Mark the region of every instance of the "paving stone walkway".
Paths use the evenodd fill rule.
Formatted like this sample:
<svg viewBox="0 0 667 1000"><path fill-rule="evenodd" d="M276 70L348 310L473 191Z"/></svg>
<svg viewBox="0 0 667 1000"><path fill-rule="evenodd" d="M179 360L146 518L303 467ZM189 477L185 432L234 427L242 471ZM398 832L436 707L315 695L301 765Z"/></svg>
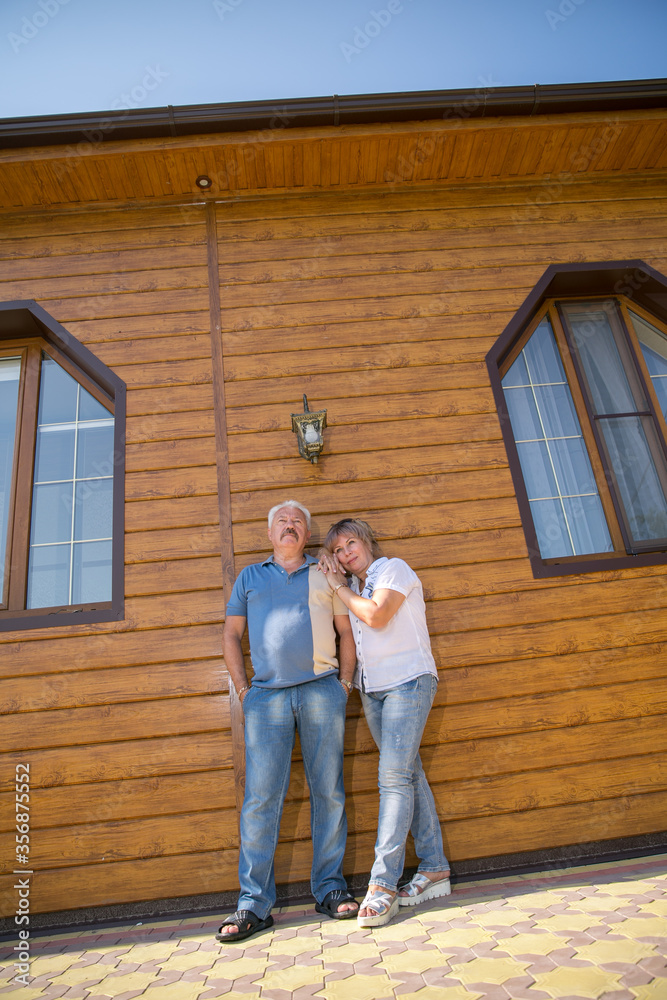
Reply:
<svg viewBox="0 0 667 1000"><path fill-rule="evenodd" d="M401 1000L667 1000L667 854L488 880L458 882L451 897L402 911L386 928L359 929L355 920L335 921L320 917L309 904L290 905L274 911L274 927L239 944L221 945L213 938L221 918L198 915L140 923L98 925L74 930L35 932L31 939L31 977L27 986L15 983L11 940L1 941L0 1000L134 1000L212 1000L221 996L229 1000Z"/></svg>

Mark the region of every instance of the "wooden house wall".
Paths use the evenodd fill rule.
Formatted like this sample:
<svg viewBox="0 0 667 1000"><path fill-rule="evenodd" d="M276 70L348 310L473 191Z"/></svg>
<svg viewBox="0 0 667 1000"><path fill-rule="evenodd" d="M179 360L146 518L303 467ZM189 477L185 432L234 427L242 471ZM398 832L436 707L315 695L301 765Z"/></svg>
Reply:
<svg viewBox="0 0 667 1000"><path fill-rule="evenodd" d="M663 827L667 805L664 647L667 595L664 567L534 581L483 357L550 262L639 258L666 272L667 197L660 182L635 178L545 186L485 186L233 200L215 206L225 407L228 447L232 534L219 521L216 426L223 393L214 390L217 343L212 343L205 208L142 207L0 218L0 298L34 298L127 382L126 619L122 623L1 635L3 861L13 858L13 780L15 763L30 762L34 912L236 889L237 833L227 681L220 653L225 551L233 550L236 570L266 553L265 513L276 500L295 495L314 511L314 548L332 520L344 514L364 515L378 531L387 553L403 557L421 574L441 682L423 741L423 759L435 793L449 856L455 861L652 832ZM349 811L348 872L369 871L377 817L376 756L355 694L350 701L346 764ZM296 759L276 863L279 882L308 879L310 851L305 783ZM306 391L312 408L328 408L325 454L316 467L297 457L290 421ZM6 876L3 912L15 908L11 876Z"/></svg>
<svg viewBox="0 0 667 1000"><path fill-rule="evenodd" d="M307 503L315 517L314 543L340 515L362 515L379 531L386 554L404 557L419 573L426 591L429 626L441 680L421 753L438 803L447 853L455 861L647 833L663 828L667 807L667 673L665 662L667 579L665 568L533 580L484 357L547 266L553 262L639 258L666 271L667 198L658 182L610 181L554 187L476 188L318 197L222 205L217 208L222 319L234 543L238 569L266 553L265 514L272 504L291 495ZM346 768L349 811L348 869L351 873L369 871L377 817L377 758L355 694L350 700ZM279 877L291 881L308 876L308 813L300 774L288 799L278 858ZM316 467L297 457L289 412L300 410L303 391L312 409L328 409L325 452Z"/></svg>
<svg viewBox="0 0 667 1000"><path fill-rule="evenodd" d="M122 210L7 217L0 222L0 296L3 300L34 298L124 380L128 387L125 574L125 621L118 623L0 634L2 772L0 858L11 872L14 853L14 764L29 763L32 782L30 858L34 871L30 907L37 912L207 892L232 883L236 876L236 826L226 674L221 657L222 586L213 406L206 229L204 210ZM4 877L3 911L12 914L16 905L11 876Z"/></svg>

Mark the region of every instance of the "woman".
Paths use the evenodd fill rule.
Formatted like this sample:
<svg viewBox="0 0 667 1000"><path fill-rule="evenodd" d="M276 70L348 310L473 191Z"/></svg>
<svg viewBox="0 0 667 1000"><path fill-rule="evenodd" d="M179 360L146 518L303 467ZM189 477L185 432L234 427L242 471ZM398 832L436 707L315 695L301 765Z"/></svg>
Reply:
<svg viewBox="0 0 667 1000"><path fill-rule="evenodd" d="M357 917L360 926L379 926L388 923L401 905L412 905L450 893L449 865L445 856L435 804L420 761L419 746L438 681L426 623L422 586L417 576L403 560L383 557L371 527L363 520L347 518L332 525L325 540L326 551L319 564L334 591L348 608L357 647L357 670L354 684L359 688L368 726L380 752L379 767L380 810L374 863L367 893ZM403 869L407 831L411 830L420 862L418 872L399 893L396 886Z"/></svg>

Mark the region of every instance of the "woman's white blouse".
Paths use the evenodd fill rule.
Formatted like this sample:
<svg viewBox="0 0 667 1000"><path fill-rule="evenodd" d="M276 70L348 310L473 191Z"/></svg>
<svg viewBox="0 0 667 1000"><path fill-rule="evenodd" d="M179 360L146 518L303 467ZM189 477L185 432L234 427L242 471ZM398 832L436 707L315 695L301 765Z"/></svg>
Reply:
<svg viewBox="0 0 667 1000"><path fill-rule="evenodd" d="M426 621L422 585L416 573L402 559L381 557L373 562L368 569L364 586L360 590L360 582L356 577L352 578L351 590L369 599L375 590L387 589L399 592L406 598L388 624L381 628L371 628L349 611L357 651L357 671L355 675L355 686L369 692L388 690L426 673L437 675L437 669L433 658Z"/></svg>

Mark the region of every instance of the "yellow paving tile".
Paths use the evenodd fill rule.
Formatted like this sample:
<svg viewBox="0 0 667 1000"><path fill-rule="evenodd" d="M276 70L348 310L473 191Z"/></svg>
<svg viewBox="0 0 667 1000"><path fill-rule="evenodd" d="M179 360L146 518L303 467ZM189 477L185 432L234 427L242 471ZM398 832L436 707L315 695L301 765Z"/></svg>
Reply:
<svg viewBox="0 0 667 1000"><path fill-rule="evenodd" d="M637 904L641 912L652 913L659 915L667 916L667 897Z"/></svg>
<svg viewBox="0 0 667 1000"><path fill-rule="evenodd" d="M89 982L98 983L109 974L109 968L96 964L85 967L75 968L68 969L59 975L49 980L54 985L60 985L64 984L71 987L77 985Z"/></svg>
<svg viewBox="0 0 667 1000"><path fill-rule="evenodd" d="M488 933L482 928L475 926L470 926L470 928L455 928L445 931L432 933L429 938L430 942L434 944L443 952L463 948L472 948L473 946L489 939Z"/></svg>
<svg viewBox="0 0 667 1000"><path fill-rule="evenodd" d="M269 960L255 957L240 957L236 959L229 959L221 955L216 961L212 969L205 974L207 979L216 979L220 978L232 981L256 973L256 978L261 978L269 964Z"/></svg>
<svg viewBox="0 0 667 1000"><path fill-rule="evenodd" d="M556 897L555 894L547 891L539 892L528 892L524 895L512 896L512 904L522 912L532 912L546 908L562 901L561 897Z"/></svg>
<svg viewBox="0 0 667 1000"><path fill-rule="evenodd" d="M352 964L366 959L373 958L381 959L382 953L380 948L370 937L363 943L350 943L339 948L324 948L322 952L322 959L325 964L329 961L344 962Z"/></svg>
<svg viewBox="0 0 667 1000"><path fill-rule="evenodd" d="M433 949L428 951L416 950L384 956L381 963L381 968L390 974L402 972L420 974L427 970L443 966L445 958L438 950Z"/></svg>
<svg viewBox="0 0 667 1000"><path fill-rule="evenodd" d="M539 921L536 926L549 932L561 930L574 932L587 930L592 926L598 925L599 921L592 919L588 915L566 912L568 913L559 914ZM563 938L563 944L567 939Z"/></svg>
<svg viewBox="0 0 667 1000"><path fill-rule="evenodd" d="M572 907L577 910L587 913L605 912L614 911L626 906L632 905L628 899L609 895L594 895L572 902Z"/></svg>
<svg viewBox="0 0 667 1000"><path fill-rule="evenodd" d="M36 977L56 975L77 962L85 955L85 951L77 950L78 951L61 954L45 955L33 958L30 964L31 968L30 975Z"/></svg>
<svg viewBox="0 0 667 1000"><path fill-rule="evenodd" d="M286 939L278 939L274 938L267 950L269 956L274 957L278 955L287 956L297 956L309 952L317 952L321 950L323 943L319 934L314 934L309 937L298 936Z"/></svg>
<svg viewBox="0 0 667 1000"><path fill-rule="evenodd" d="M35 989L29 986L18 984L15 989L10 990L1 994L3 1000L43 1000L44 996L44 989ZM0 980L0 985L5 985L5 980Z"/></svg>
<svg viewBox="0 0 667 1000"><path fill-rule="evenodd" d="M160 967L165 971L170 971L174 970L183 972L198 968L210 969L216 960L216 954L210 951L204 952L198 950L181 954L173 954L165 961L160 963Z"/></svg>
<svg viewBox="0 0 667 1000"><path fill-rule="evenodd" d="M483 996L483 994L468 990L461 986L448 986L446 990L442 987L430 987L428 986L416 992L400 994L400 1000L480 1000Z"/></svg>
<svg viewBox="0 0 667 1000"><path fill-rule="evenodd" d="M384 926L375 928L368 928L362 929L369 932L373 939L380 943L384 943L390 941L397 941L404 942L416 937L422 937L427 933L423 925L417 920L413 919L409 919L404 921L394 922Z"/></svg>
<svg viewBox="0 0 667 1000"><path fill-rule="evenodd" d="M632 886L633 890L636 886L638 892L654 891L658 888L663 888L667 886L667 875L661 874L649 879L626 879L622 881L623 886Z"/></svg>
<svg viewBox="0 0 667 1000"><path fill-rule="evenodd" d="M181 945L179 940L169 940L135 945L131 947L124 957L124 961L140 964L155 961L160 962L167 959L171 955L173 951L177 950Z"/></svg>
<svg viewBox="0 0 667 1000"><path fill-rule="evenodd" d="M264 976L253 981L255 985L265 992L269 990L280 989L288 991L293 991L305 986L316 986L322 983L325 973L324 967L320 962L311 966L294 966L281 970L273 972L269 970Z"/></svg>
<svg viewBox="0 0 667 1000"><path fill-rule="evenodd" d="M393 996L393 990L399 984L383 975L374 976L356 975L353 977L328 983L315 994L319 997L323 997L327 1000L377 1000L378 997Z"/></svg>
<svg viewBox="0 0 667 1000"><path fill-rule="evenodd" d="M588 997L592 1000L596 1000L604 993L620 989L619 981L620 975L596 968L592 967L560 967L545 973L534 973L535 984L531 988L536 991L541 990L547 993L551 998L557 998L571 994Z"/></svg>
<svg viewBox="0 0 667 1000"><path fill-rule="evenodd" d="M548 933L543 934L535 933L522 933L510 938L504 938L498 941L497 950L506 952L512 956L526 954L547 956L552 951L568 946L565 939Z"/></svg>
<svg viewBox="0 0 667 1000"><path fill-rule="evenodd" d="M323 938L334 937L338 938L351 936L357 932L358 926L356 921L333 921L322 926L321 933Z"/></svg>
<svg viewBox="0 0 667 1000"><path fill-rule="evenodd" d="M632 939L625 938L621 940L600 940L588 945L578 946L576 950L578 959L589 961L597 965L618 962L625 962L631 964L638 964L641 959L657 955L655 948L652 944L636 941ZM665 991L667 997L667 982Z"/></svg>
<svg viewBox="0 0 667 1000"><path fill-rule="evenodd" d="M99 944L97 942L89 944L86 954L93 952L97 954L104 955L111 952L118 953L119 960L127 961L132 947L130 944L125 945L116 943L104 944Z"/></svg>
<svg viewBox="0 0 667 1000"><path fill-rule="evenodd" d="M635 994L635 1000L664 1000L667 993L664 978L656 978L651 983L639 986L636 985L631 988Z"/></svg>
<svg viewBox="0 0 667 1000"><path fill-rule="evenodd" d="M166 985L162 984L146 991L140 1000L196 1000L202 993L207 991L210 988L204 983L192 983L181 981ZM227 993L224 997L229 998L235 994ZM247 993L242 995L247 998Z"/></svg>
<svg viewBox="0 0 667 1000"><path fill-rule="evenodd" d="M509 979L526 975L525 971L530 963L513 959L505 959L479 958L467 963L460 963L450 960L450 964L452 968L451 978L458 980L463 984L482 982L497 985L501 985Z"/></svg>
<svg viewBox="0 0 667 1000"><path fill-rule="evenodd" d="M95 986L95 995L101 994L105 996L114 997L123 992L145 989L150 984L155 982L158 977L158 973L147 973L136 972L118 976L107 977Z"/></svg>
<svg viewBox="0 0 667 1000"><path fill-rule="evenodd" d="M515 909L504 908L483 913L471 915L471 922L483 927L496 926L504 926L513 925L526 920L526 913Z"/></svg>
<svg viewBox="0 0 667 1000"><path fill-rule="evenodd" d="M624 920L614 923L611 927L611 932L633 939L648 937L665 937L665 922L660 917L653 919L645 917L630 917Z"/></svg>

